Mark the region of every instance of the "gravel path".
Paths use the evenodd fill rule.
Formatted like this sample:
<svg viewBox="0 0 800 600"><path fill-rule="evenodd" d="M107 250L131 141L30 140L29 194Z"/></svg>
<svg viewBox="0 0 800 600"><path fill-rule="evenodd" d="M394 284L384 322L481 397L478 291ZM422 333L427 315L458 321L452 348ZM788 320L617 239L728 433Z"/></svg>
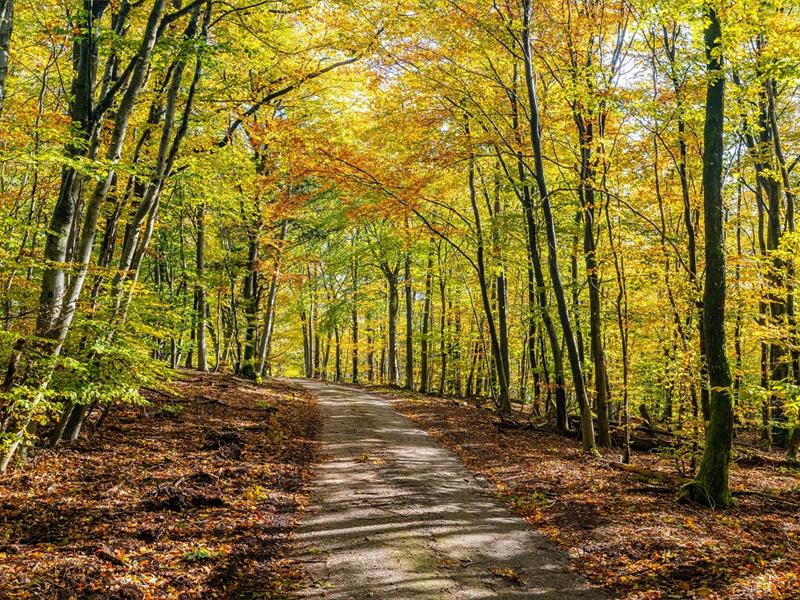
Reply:
<svg viewBox="0 0 800 600"><path fill-rule="evenodd" d="M315 582L297 596L330 600L380 600L530 598L545 600L603 600L609 596L588 586L583 578L569 571L567 557L493 496L493 487L467 470L457 457L391 407L385 398L348 387L306 380L301 384L318 395L323 422L322 443L323 463L319 466L310 508L300 529L298 553Z"/></svg>

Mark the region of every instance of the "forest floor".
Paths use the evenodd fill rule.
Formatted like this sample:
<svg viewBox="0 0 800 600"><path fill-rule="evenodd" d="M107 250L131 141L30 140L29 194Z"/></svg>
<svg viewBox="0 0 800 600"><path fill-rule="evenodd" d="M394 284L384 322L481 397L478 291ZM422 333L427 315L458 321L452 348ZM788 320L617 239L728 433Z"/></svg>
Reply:
<svg viewBox="0 0 800 600"><path fill-rule="evenodd" d="M731 476L737 506L728 510L713 510L677 501L677 484L652 481L612 468L608 462L621 460L619 450L604 451L603 460L582 454L579 441L543 431L498 429L494 412L474 404L395 390L390 393L394 406L459 456L469 469L490 479L502 499L570 555L573 567L621 598L641 600L684 598L737 599L800 599L800 469L786 465L780 466L782 456L776 452L766 458L773 464L754 464L736 451ZM663 453L633 452L632 464L669 473L676 473L676 460Z"/></svg>
<svg viewBox="0 0 800 600"><path fill-rule="evenodd" d="M175 395L145 391L150 405L115 410L96 434L54 451L39 450L26 468L0 477L0 598L72 599L221 598L280 598L302 578L294 563L284 556L290 533L305 502L310 463L314 460L319 419L315 401L299 387L277 381L261 386L228 376L188 374L173 385Z"/></svg>
<svg viewBox="0 0 800 600"><path fill-rule="evenodd" d="M616 597L632 600L696 599L800 599L800 469L783 463L779 454L738 448L731 474L737 506L717 511L677 501L675 482L646 479L611 467L620 451L605 451L602 459L583 455L577 440L539 430L498 429L493 411L473 403L404 392L308 383L271 382L262 386L232 377L184 373L171 392L144 391L150 404L116 409L97 433L88 428L82 440L53 451L39 449L27 467L0 477L0 599L285 598L298 589L305 598L483 598L538 597L603 598L583 584L578 571ZM668 453L634 452L633 465L675 475L677 462ZM325 460L311 471L317 457Z"/></svg>

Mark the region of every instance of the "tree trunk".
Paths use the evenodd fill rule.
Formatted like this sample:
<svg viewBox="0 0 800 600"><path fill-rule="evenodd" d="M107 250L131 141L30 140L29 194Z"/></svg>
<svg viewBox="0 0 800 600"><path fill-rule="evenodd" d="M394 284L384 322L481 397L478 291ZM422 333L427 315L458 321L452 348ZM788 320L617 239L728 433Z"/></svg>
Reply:
<svg viewBox="0 0 800 600"><path fill-rule="evenodd" d="M326 380L328 379L328 369L331 345L332 332L328 331L326 335L326 341L324 345L324 351L322 355L323 356L321 366L319 372L317 376L319 379Z"/></svg>
<svg viewBox="0 0 800 600"><path fill-rule="evenodd" d="M268 294L264 320L264 324L259 346L259 361L258 374L263 378L267 371L267 364L269 356L274 325L277 294L280 282L282 259L282 248L277 248L275 253L274 264L274 270ZM284 220L282 224L278 240L280 244L285 241L288 230L288 220Z"/></svg>
<svg viewBox="0 0 800 600"><path fill-rule="evenodd" d="M706 15L707 21L704 33L707 69L707 88L704 135L703 170L706 276L703 300L703 322L706 339L710 392L710 418L706 432L706 444L697 478L685 488L686 494L694 500L714 506L728 507L733 503L729 487L729 467L733 428L733 402L730 388L732 383L726 352L725 337L725 306L726 286L722 188L724 109L724 88L725 76L722 68L720 20L715 10L708 6Z"/></svg>
<svg viewBox="0 0 800 600"><path fill-rule="evenodd" d="M794 220L794 211L795 199L790 175L783 149L778 121L776 81L773 77L766 81L767 111L767 118L770 128L773 146L785 199L785 228L788 233L794 233L795 229ZM798 333L795 315L793 282L795 273L795 266L794 261L790 256L785 263L785 277L788 284L786 292L785 305L786 325L789 329L788 339L790 340L789 361L784 360L786 364L785 371L785 379L789 378L789 362L794 372L794 385L800 384L800 353L797 349ZM780 423L781 431L789 459L795 460L800 442L800 427L796 422L792 427L787 423Z"/></svg>
<svg viewBox="0 0 800 600"><path fill-rule="evenodd" d="M368 355L367 353L368 383L374 383L375 379L375 367L374 344L374 335L369 320L368 322L367 337Z"/></svg>
<svg viewBox="0 0 800 600"><path fill-rule="evenodd" d="M205 274L205 207L202 203L197 210L196 273L196 336L197 358L197 369L203 372L208 371L207 358L206 333L206 293L204 280Z"/></svg>
<svg viewBox="0 0 800 600"><path fill-rule="evenodd" d="M495 279L497 312L500 367L503 371L510 403L511 376L510 371L509 342L507 308L508 299L506 271L502 251L502 241L500 237L500 229L498 221L501 217L500 179L498 170L495 175L494 198L494 204L491 216L492 220L491 234L492 238L492 250L496 263L497 275Z"/></svg>
<svg viewBox="0 0 800 600"><path fill-rule="evenodd" d="M432 301L432 295L434 244L431 238L426 270L425 285L425 297L423 307L421 348L420 383L420 392L424 393L428 393L430 388L429 375L430 333L431 335Z"/></svg>
<svg viewBox="0 0 800 600"><path fill-rule="evenodd" d="M0 0L0 115L2 112L5 98L6 80L8 68L9 49L12 35L13 25L13 20L14 0Z"/></svg>
<svg viewBox="0 0 800 600"><path fill-rule="evenodd" d="M405 259L404 280L405 302L405 326L406 331L405 350L406 354L405 359L405 388L409 390L414 389L414 355L413 332L413 295L411 275L411 255L409 250Z"/></svg>
<svg viewBox="0 0 800 600"><path fill-rule="evenodd" d="M198 56L194 76L190 86L182 116L177 128L175 130L179 94L182 84L182 78L185 67L185 58L180 56L171 64L172 78L167 94L160 140L154 167L146 185L140 186L141 190L137 195L140 199L137 209L128 223L119 260L119 268L112 282L113 310L114 316L124 320L126 302L130 302L130 294L126 295L123 289L123 282L135 282L138 277L138 267L147 248L156 218L164 183L171 172L182 140L188 129L193 100L201 72L201 64ZM193 14L185 35L186 40L194 35L199 14L197 6ZM209 16L207 12L202 34L205 35Z"/></svg>
<svg viewBox="0 0 800 600"><path fill-rule="evenodd" d="M243 364L240 369L243 377L252 379L256 377L256 368L254 363L256 348L256 323L259 310L259 282L260 278L259 265L259 255L261 224L260 215L251 227L249 233L247 267L247 274L244 280L242 295L245 318L245 334Z"/></svg>
<svg viewBox="0 0 800 600"><path fill-rule="evenodd" d="M342 377L342 355L340 337L340 330L336 326L335 331L335 382L341 382L343 378Z"/></svg>
<svg viewBox="0 0 800 600"><path fill-rule="evenodd" d="M572 373L573 384L581 413L582 443L585 452L596 452L592 414L586 392L583 376L583 369L580 359L576 340L572 327L558 263L555 224L545 178L538 108L535 85L530 34L531 0L523 0L523 19L522 44L524 56L526 85L528 94L530 134L535 165L535 176L545 222L548 245L548 263L552 285L557 303L564 341L566 345Z"/></svg>
<svg viewBox="0 0 800 600"><path fill-rule="evenodd" d="M442 263L440 258L439 263L440 279L439 283L440 293L440 363L440 369L441 373L439 389L439 396L444 396L446 389L447 355L447 332L446 328L447 322L446 299L446 279L444 275Z"/></svg>
<svg viewBox="0 0 800 600"><path fill-rule="evenodd" d="M630 461L630 422L629 399L629 357L628 328L629 324L627 286L624 255L616 243L615 243L609 207L607 203L606 208L607 230L615 268L617 287L616 307L618 331L619 331L622 360L623 382L622 390L623 398L622 406L623 416L623 463L627 465Z"/></svg>
<svg viewBox="0 0 800 600"><path fill-rule="evenodd" d="M527 176L527 169L521 149L516 154L517 172L521 189L517 196L522 205L525 218L529 267L533 273L533 279L529 278L528 298L530 315L529 329L535 329L536 313L542 319L553 359L553 366L556 402L555 421L557 430L564 432L569 429L567 410L567 403L562 350L553 320L549 312L547 294L538 237L538 229L534 215L534 208ZM514 94L511 100L512 121L516 140L520 148L522 147L522 137L519 128L519 101L516 91L517 67L515 63L514 72ZM548 400L552 392L548 384ZM546 369L546 360L542 364Z"/></svg>
<svg viewBox="0 0 800 600"><path fill-rule="evenodd" d="M59 195L50 222L45 249L45 259L48 264L43 273L36 330L37 337L52 340L45 352L54 357L60 353L72 323L91 259L100 207L107 194L114 177L113 171L97 184L91 200L85 211L83 229L79 225L79 209L81 178L73 167L63 167ZM76 37L74 52L76 59L76 73L71 90L70 116L77 133L76 140L68 145L65 152L68 157L87 156L94 159L99 142L98 127L114 96L105 89L98 104L94 102L94 84L97 71L97 49L98 29L95 24L107 6L107 2L85 2L86 34ZM151 9L141 44L131 65L135 65L126 90L117 109L107 157L114 163L118 161L135 100L142 89L157 36L164 0L157 0ZM65 409L61 422L68 418L66 426L57 428L51 443L57 444L62 434L76 440L86 409L84 405L69 405ZM0 472L4 471L19 447L25 432L29 428L32 411L21 419L17 434L0 460ZM49 384L53 367L32 365L27 374L35 378L42 394ZM77 274L68 282L63 263L68 259L80 266ZM121 29L124 16L119 16L115 25ZM41 398L41 394L32 402L34 408Z"/></svg>
<svg viewBox="0 0 800 600"><path fill-rule="evenodd" d="M353 293L352 300L352 383L359 383L359 327L358 306L359 294L358 296L359 281L358 262L354 250L351 264ZM354 248L358 237L358 230L354 230L352 241Z"/></svg>
<svg viewBox="0 0 800 600"><path fill-rule="evenodd" d="M387 367L388 373L388 383L391 385L397 385L399 378L399 368L397 356L397 320L399 309L399 299L397 275L397 270L390 270L386 269L385 273L387 281L388 303L388 363Z"/></svg>
<svg viewBox="0 0 800 600"><path fill-rule="evenodd" d="M487 277L484 253L484 235L482 229L482 221L478 207L475 180L476 158L474 153L470 147L468 170L468 181L476 239L476 264L482 303L489 333L492 356L497 367L497 378L499 386L498 409L501 419L508 419L511 415L511 403L509 382L507 376L507 354L504 358L503 351L493 312L492 303L489 294L489 282ZM469 141L470 138L469 120L465 121L465 133Z"/></svg>
<svg viewBox="0 0 800 600"><path fill-rule="evenodd" d="M579 188L583 212L582 216L584 235L583 245L587 280L589 291L590 317L590 339L591 355L594 365L595 405L597 416L598 438L601 446L611 447L611 439L609 425L608 402L607 371L602 335L602 328L600 298L600 279L598 271L596 240L594 231L597 200L594 184L595 172L592 150L594 142L593 123L584 121L580 114L575 116L581 140L581 180Z"/></svg>
<svg viewBox="0 0 800 600"><path fill-rule="evenodd" d="M300 313L303 338L304 366L304 375L307 379L313 377L312 360L312 350L311 335L307 311L304 308Z"/></svg>
<svg viewBox="0 0 800 600"><path fill-rule="evenodd" d="M43 273L36 332L39 337L52 338L58 337L57 327L65 293L66 275L63 265L67 257L68 247L78 206L81 175L72 167L67 166L62 169L59 194L48 225L44 256L47 266ZM76 140L68 144L64 154L69 158L76 158L82 155L93 155L98 143L95 133L98 125L98 119L95 114L93 98L97 68L97 48L98 32L94 22L102 15L102 8L97 11L90 0L83 0L85 24L82 34L75 37L73 52L75 59L75 75L71 87L69 115ZM61 349L55 346L52 351L57 354Z"/></svg>

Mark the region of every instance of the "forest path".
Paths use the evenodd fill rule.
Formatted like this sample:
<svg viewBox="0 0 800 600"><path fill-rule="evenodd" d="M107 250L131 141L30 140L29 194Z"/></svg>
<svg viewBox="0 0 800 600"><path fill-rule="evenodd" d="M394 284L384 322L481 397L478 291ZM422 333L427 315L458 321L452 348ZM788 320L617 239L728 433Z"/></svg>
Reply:
<svg viewBox="0 0 800 600"><path fill-rule="evenodd" d="M315 583L299 593L299 597L332 600L384 600L516 598L591 600L608 598L603 592L589 587L584 578L568 570L568 557L493 496L493 487L467 470L457 457L392 407L386 398L354 388L313 381L301 381L302 386L318 395L323 425L321 437L323 462L318 468L310 507L299 530L299 553Z"/></svg>

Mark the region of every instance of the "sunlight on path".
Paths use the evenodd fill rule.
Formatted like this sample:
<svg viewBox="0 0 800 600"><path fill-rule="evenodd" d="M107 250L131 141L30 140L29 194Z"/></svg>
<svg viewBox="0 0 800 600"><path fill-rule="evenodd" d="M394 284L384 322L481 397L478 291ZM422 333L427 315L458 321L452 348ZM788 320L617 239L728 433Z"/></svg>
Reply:
<svg viewBox="0 0 800 600"><path fill-rule="evenodd" d="M299 532L299 552L315 583L298 595L302 598L324 598L330 600L358 600L373 598L382 600L516 598L599 600L608 596L589 587L580 576L568 571L566 556L492 496L492 488L469 472L454 455L392 408L385 399L352 388L304 380L303 385L318 394L323 421L322 458L312 496L312 505Z"/></svg>

